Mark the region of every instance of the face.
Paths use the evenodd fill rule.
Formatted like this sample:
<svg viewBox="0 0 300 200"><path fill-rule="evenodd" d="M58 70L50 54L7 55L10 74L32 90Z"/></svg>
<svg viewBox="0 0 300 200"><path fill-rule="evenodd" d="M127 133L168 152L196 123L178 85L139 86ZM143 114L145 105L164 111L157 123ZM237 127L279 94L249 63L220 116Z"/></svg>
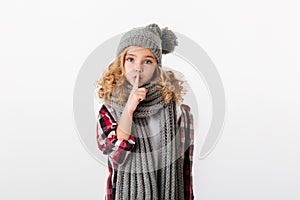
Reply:
<svg viewBox="0 0 300 200"><path fill-rule="evenodd" d="M133 85L136 79L136 76L139 72L139 82L138 86L140 86L144 84L149 82L152 78L155 70L157 66L157 61L156 63L155 55L149 49L137 46L132 47L134 48L129 49L125 56L124 69L125 67L125 75L128 81Z"/></svg>

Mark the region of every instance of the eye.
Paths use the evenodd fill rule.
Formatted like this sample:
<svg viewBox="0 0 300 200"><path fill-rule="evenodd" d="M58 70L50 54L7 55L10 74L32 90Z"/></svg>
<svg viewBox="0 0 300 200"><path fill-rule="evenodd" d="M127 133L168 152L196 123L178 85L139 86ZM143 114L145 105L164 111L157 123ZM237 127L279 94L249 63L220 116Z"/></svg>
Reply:
<svg viewBox="0 0 300 200"><path fill-rule="evenodd" d="M147 63L145 64L152 64L152 62L153 61L149 60L144 61Z"/></svg>
<svg viewBox="0 0 300 200"><path fill-rule="evenodd" d="M134 59L132 57L129 57L125 60L130 62Z"/></svg>

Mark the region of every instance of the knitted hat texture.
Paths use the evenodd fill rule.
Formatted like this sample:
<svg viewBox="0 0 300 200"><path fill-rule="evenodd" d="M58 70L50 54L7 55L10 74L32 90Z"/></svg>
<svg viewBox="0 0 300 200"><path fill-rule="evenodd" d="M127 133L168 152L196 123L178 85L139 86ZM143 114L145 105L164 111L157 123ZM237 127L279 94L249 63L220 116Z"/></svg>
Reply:
<svg viewBox="0 0 300 200"><path fill-rule="evenodd" d="M156 57L157 61L157 63L161 66L162 53L163 54L167 54L173 52L175 48L178 44L177 37L174 32L170 30L166 27L161 29L157 24L153 23L143 27L137 27L133 28L124 34L122 36L119 42L119 44L117 48L117 56L126 48L130 46L139 46L150 49Z"/></svg>

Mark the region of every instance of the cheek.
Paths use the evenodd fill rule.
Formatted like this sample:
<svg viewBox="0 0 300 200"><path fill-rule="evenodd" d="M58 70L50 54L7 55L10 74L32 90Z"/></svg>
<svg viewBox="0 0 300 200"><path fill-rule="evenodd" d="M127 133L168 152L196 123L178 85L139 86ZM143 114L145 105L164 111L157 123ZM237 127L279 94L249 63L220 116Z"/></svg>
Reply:
<svg viewBox="0 0 300 200"><path fill-rule="evenodd" d="M125 67L127 66L124 66L124 71L123 72L125 75L128 71L129 70Z"/></svg>
<svg viewBox="0 0 300 200"><path fill-rule="evenodd" d="M148 71L144 71L144 75L147 80L148 81L152 79L154 75L155 71L156 70L150 69L146 70Z"/></svg>
<svg viewBox="0 0 300 200"><path fill-rule="evenodd" d="M125 74L130 73L132 70L133 69L130 65L126 64L124 66Z"/></svg>
<svg viewBox="0 0 300 200"><path fill-rule="evenodd" d="M149 72L148 72L152 77L154 75L155 69L156 68L152 69L149 69Z"/></svg>
<svg viewBox="0 0 300 200"><path fill-rule="evenodd" d="M128 65L124 65L124 75L129 82L132 77L134 73L134 67L131 66L127 64Z"/></svg>

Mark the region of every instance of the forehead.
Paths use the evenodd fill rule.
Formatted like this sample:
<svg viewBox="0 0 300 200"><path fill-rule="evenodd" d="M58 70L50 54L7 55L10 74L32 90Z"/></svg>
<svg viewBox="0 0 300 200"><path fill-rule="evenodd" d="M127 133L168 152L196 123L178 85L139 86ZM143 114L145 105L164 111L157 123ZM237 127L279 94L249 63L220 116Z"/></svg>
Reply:
<svg viewBox="0 0 300 200"><path fill-rule="evenodd" d="M127 54L135 55L140 56L138 55L145 56L153 56L154 58L154 55L150 49L138 46L132 46L128 49Z"/></svg>

